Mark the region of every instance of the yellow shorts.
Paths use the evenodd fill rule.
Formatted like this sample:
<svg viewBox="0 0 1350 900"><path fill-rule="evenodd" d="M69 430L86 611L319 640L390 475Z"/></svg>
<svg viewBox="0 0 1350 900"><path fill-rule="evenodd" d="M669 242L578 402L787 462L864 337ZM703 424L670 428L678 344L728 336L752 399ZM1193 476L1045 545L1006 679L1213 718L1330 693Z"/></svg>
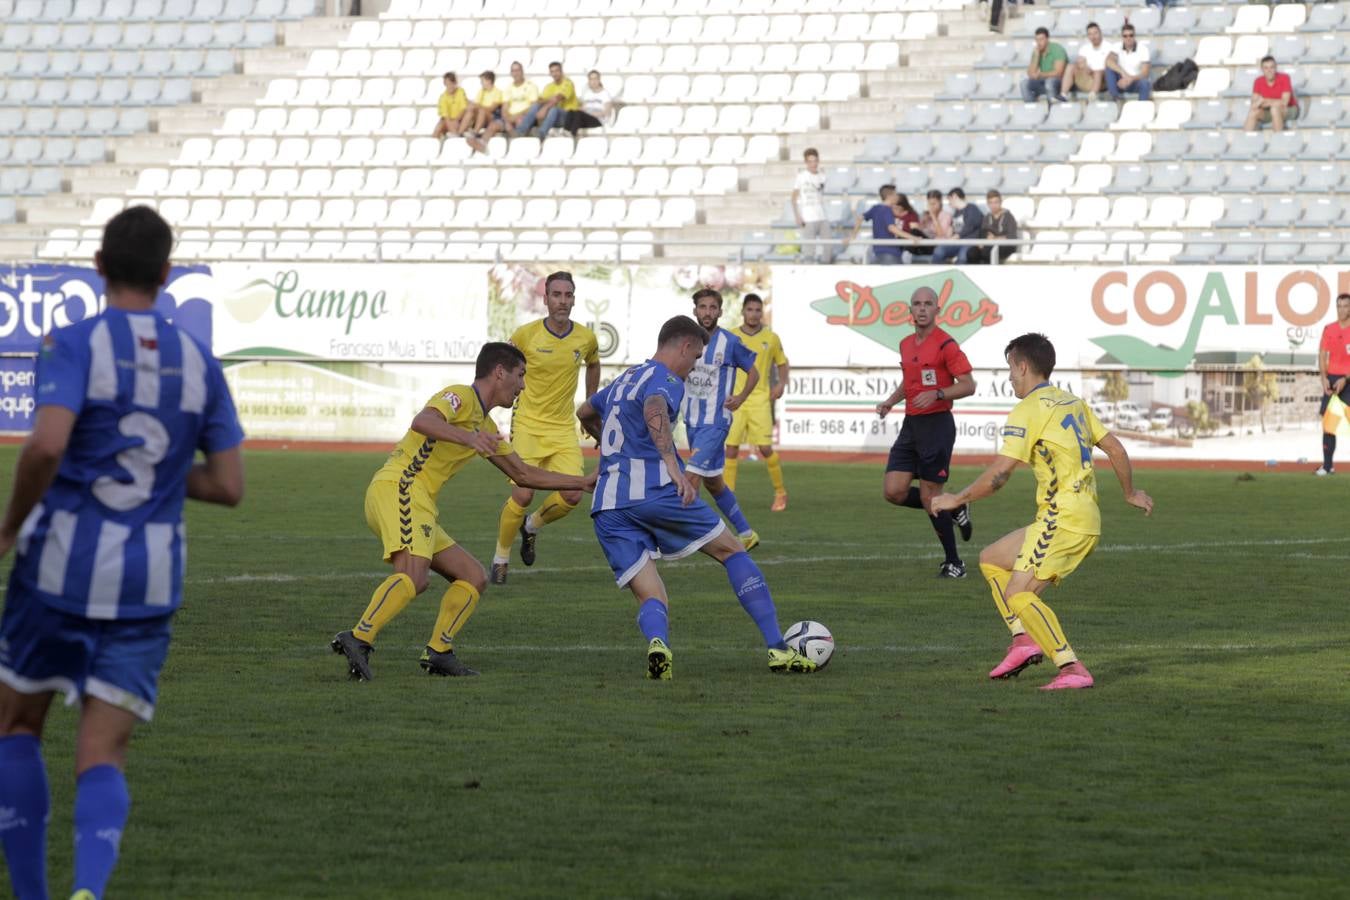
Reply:
<svg viewBox="0 0 1350 900"><path fill-rule="evenodd" d="M396 551L407 550L414 556L430 559L436 554L455 545L455 541L437 524L437 509L434 499L423 490L416 487L401 491L398 482L374 481L368 487L365 497L365 515L368 526L382 542L384 561L388 562Z"/></svg>
<svg viewBox="0 0 1350 900"><path fill-rule="evenodd" d="M744 444L752 444L758 446L769 446L772 441L772 404L767 398L761 399L751 398L734 412L726 444L733 446L740 446Z"/></svg>
<svg viewBox="0 0 1350 900"><path fill-rule="evenodd" d="M543 432L535 433L520 427L511 433L511 445L524 462L554 473L574 475L582 475L584 471L584 461L575 433L569 431Z"/></svg>
<svg viewBox="0 0 1350 900"><path fill-rule="evenodd" d="M1056 584L1069 575L1092 553L1099 541L1100 536L1083 534L1065 530L1039 518L1027 527L1025 539L1014 564L1014 570L1027 571L1040 580Z"/></svg>

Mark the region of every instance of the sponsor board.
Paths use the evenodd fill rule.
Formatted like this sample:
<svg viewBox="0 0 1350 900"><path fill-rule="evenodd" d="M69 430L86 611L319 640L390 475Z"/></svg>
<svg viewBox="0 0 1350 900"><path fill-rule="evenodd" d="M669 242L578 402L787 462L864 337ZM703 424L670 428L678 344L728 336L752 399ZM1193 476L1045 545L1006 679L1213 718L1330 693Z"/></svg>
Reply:
<svg viewBox="0 0 1350 900"><path fill-rule="evenodd" d="M1244 362L1253 355L1263 356L1268 365L1313 365L1321 327L1333 318L1335 294L1350 289L1350 268L1242 267L1103 268L1097 267L776 267L773 280L781 286L773 320L795 365L818 366L894 366L899 340L913 331L908 302L917 288L929 288L939 296L938 325L956 338L976 367L995 368L1004 364L1002 350L1011 338L1029 331L1043 332L1055 342L1060 368L1124 367L1134 371L1178 373L1203 365Z"/></svg>

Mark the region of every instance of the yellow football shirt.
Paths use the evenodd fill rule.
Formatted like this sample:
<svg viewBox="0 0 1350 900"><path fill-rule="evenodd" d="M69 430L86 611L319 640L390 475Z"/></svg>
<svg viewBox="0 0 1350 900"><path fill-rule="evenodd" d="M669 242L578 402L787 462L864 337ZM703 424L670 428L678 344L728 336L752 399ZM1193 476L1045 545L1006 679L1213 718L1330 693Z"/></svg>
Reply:
<svg viewBox="0 0 1350 900"><path fill-rule="evenodd" d="M539 91L537 86L529 80L525 80L519 85L512 83L508 84L502 91L506 107L506 112L511 115L520 115L527 111L539 98Z"/></svg>
<svg viewBox="0 0 1350 900"><path fill-rule="evenodd" d="M533 432L562 431L572 434L575 428L575 403L579 368L599 362L598 342L593 330L574 322L566 335L558 336L547 328L545 318L519 327L509 339L526 356L526 384L516 402L513 417L513 428L527 428Z"/></svg>
<svg viewBox="0 0 1350 900"><path fill-rule="evenodd" d="M1101 524L1091 449L1109 433L1081 398L1048 384L1043 384L1032 391L1015 406L1002 429L1003 444L999 454L1031 465L1038 482L1037 497L1038 519L1052 520L1065 530L1088 535L1101 534Z"/></svg>
<svg viewBox="0 0 1350 900"><path fill-rule="evenodd" d="M504 99L502 90L495 87L489 90L481 90L476 101L478 106L490 110L502 104Z"/></svg>
<svg viewBox="0 0 1350 900"><path fill-rule="evenodd" d="M559 84L550 80L540 93L540 100L547 100L556 94L562 94L562 99L559 104L564 111L576 111L580 109L580 103L577 97L574 84L570 78L563 78Z"/></svg>
<svg viewBox="0 0 1350 900"><path fill-rule="evenodd" d="M461 444L429 438L413 430L409 430L371 481L408 482L435 497L444 484L477 454L474 450ZM442 413L449 423L470 431L477 430L489 435L498 436L495 424L488 415L475 389L470 385L454 385L446 388L429 399L425 405ZM509 442L499 437L495 455L507 455L514 451Z"/></svg>
<svg viewBox="0 0 1350 900"><path fill-rule="evenodd" d="M771 373L775 366L788 363L778 335L765 326L753 334L746 334L742 325L730 330L743 342L746 347L756 354L755 368L759 375L759 381L748 399L758 399L768 394L771 388ZM737 370L733 393L739 393L744 387L747 377L744 371Z"/></svg>
<svg viewBox="0 0 1350 900"><path fill-rule="evenodd" d="M460 86L452 93L446 92L442 94L438 102L438 117L453 120L460 118L468 107L468 101L464 89Z"/></svg>

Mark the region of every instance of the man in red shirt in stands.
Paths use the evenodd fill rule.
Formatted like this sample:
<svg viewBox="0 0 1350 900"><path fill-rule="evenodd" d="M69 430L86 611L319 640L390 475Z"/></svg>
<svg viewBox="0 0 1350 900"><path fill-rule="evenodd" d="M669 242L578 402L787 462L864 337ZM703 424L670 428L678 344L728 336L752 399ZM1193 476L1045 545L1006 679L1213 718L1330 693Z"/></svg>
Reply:
<svg viewBox="0 0 1350 900"><path fill-rule="evenodd" d="M1324 392L1320 409L1323 426L1323 465L1314 473L1319 476L1334 474L1334 454L1336 446L1336 433L1342 415L1350 421L1350 293L1342 293L1337 298L1337 320L1324 327L1319 350L1319 367ZM1340 411L1341 415L1327 412L1332 395L1336 395L1344 406Z"/></svg>
<svg viewBox="0 0 1350 900"><path fill-rule="evenodd" d="M1261 74L1254 81L1250 110L1244 127L1246 131L1256 131L1260 123L1270 123L1273 133L1282 131L1286 123L1295 121L1299 114L1299 106L1293 91L1290 76L1286 73L1277 73L1276 62L1273 56L1266 55L1261 61Z"/></svg>
<svg viewBox="0 0 1350 900"><path fill-rule="evenodd" d="M904 396L907 411L899 435L890 452L884 479L884 497L895 505L927 510L946 557L937 575L944 578L964 578L967 572L957 551L953 524L960 527L963 540L969 541L973 530L967 506L935 515L931 512L932 498L941 493L948 476L956 434L955 420L951 412L953 400L972 395L976 388L971 364L955 340L935 325L938 309L938 295L929 287L919 287L910 298L910 311L915 331L899 344L903 381L889 397L875 408L883 419ZM917 489L912 484L916 473L920 481Z"/></svg>

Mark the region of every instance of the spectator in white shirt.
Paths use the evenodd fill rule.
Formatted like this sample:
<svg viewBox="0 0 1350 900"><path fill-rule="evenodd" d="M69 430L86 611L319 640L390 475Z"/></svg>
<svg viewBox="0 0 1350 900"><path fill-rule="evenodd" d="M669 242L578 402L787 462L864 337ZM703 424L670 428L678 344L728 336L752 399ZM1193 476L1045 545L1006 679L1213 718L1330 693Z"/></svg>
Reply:
<svg viewBox="0 0 1350 900"><path fill-rule="evenodd" d="M1142 102L1151 98L1150 66L1150 52L1148 46L1137 44L1134 27L1127 23L1122 30L1122 44L1108 56L1105 77L1107 89L1112 99L1120 101L1123 93L1134 93Z"/></svg>
<svg viewBox="0 0 1350 900"><path fill-rule="evenodd" d="M819 171L819 155L817 149L809 148L804 153L805 168L798 173L791 198L795 218L803 240L824 240L830 236L823 197L825 178ZM814 258L815 262L831 263L834 251L824 242L812 245L802 244L802 258Z"/></svg>
<svg viewBox="0 0 1350 900"><path fill-rule="evenodd" d="M591 70L588 74L587 85L580 97L581 109L565 113L562 126L575 137L578 130L596 128L600 127L609 119L616 104L615 98L603 85L600 73L596 70Z"/></svg>
<svg viewBox="0 0 1350 900"><path fill-rule="evenodd" d="M1066 72L1064 82L1067 88L1066 92L1075 90L1092 94L1092 99L1098 99L1104 88L1107 60L1115 50L1114 46L1103 40L1101 30L1096 22L1088 23L1086 30L1087 40L1079 44L1074 60Z"/></svg>

